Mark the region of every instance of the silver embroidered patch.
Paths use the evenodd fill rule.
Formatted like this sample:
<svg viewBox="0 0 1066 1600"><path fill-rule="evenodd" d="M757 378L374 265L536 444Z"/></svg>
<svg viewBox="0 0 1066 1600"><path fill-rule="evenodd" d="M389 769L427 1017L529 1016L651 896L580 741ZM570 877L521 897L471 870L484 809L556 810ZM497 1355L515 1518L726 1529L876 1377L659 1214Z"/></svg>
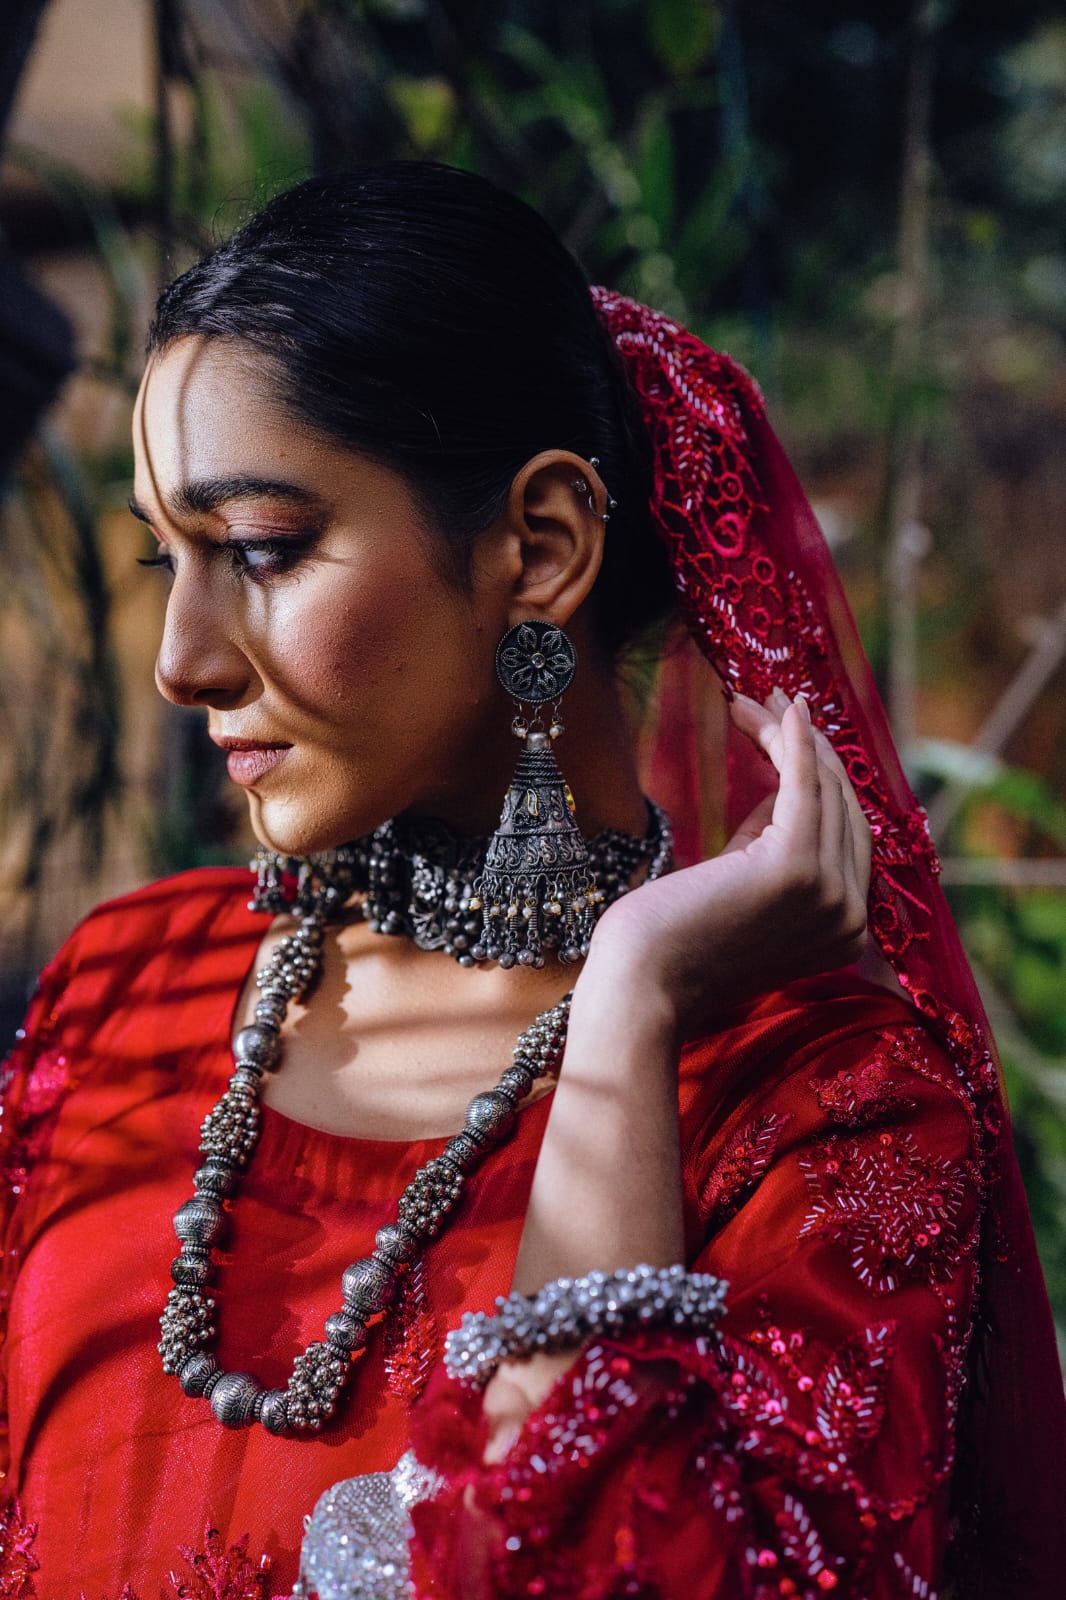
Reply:
<svg viewBox="0 0 1066 1600"><path fill-rule="evenodd" d="M301 1551L300 1571L292 1600L383 1600L410 1600L408 1541L412 1532L409 1511L418 1502L432 1497L443 1485L443 1480L408 1451L391 1473L365 1474L338 1482L321 1496L308 1520Z"/></svg>

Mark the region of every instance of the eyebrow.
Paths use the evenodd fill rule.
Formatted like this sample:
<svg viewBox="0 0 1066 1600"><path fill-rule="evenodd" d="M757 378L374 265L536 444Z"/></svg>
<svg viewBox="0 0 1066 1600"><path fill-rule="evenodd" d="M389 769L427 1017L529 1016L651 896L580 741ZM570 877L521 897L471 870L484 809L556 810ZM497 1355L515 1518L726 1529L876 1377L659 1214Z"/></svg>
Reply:
<svg viewBox="0 0 1066 1600"><path fill-rule="evenodd" d="M303 486L280 480L240 475L191 480L179 486L168 502L177 514L192 515L206 515L228 502L239 499L268 498L305 506L320 504L318 496ZM146 523L153 520L131 495L127 505L133 516Z"/></svg>

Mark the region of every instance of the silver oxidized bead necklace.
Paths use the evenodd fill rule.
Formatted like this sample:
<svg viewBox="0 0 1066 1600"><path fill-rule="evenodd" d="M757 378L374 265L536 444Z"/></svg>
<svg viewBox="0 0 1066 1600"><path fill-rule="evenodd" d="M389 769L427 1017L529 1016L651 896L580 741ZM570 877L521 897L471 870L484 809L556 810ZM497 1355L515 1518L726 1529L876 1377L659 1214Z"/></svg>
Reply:
<svg viewBox="0 0 1066 1600"><path fill-rule="evenodd" d="M219 1423L234 1428L257 1421L273 1433L320 1428L335 1410L354 1357L366 1342L368 1320L388 1309L398 1294L402 1273L440 1231L460 1197L465 1179L513 1128L519 1106L537 1078L556 1072L563 1053L570 996L539 1015L517 1040L512 1061L495 1087L474 1097L467 1108L465 1125L440 1154L421 1167L399 1198L396 1219L377 1230L374 1253L352 1263L341 1276L342 1306L325 1321L324 1336L296 1356L286 1389L266 1389L248 1372L222 1372L210 1349L215 1337L216 1304L209 1291L212 1278L211 1248L220 1242L225 1220L222 1200L234 1196L256 1145L259 1120L258 1096L263 1074L277 1064L280 1054L280 1027L290 1000L302 994L318 970L327 912L318 909L303 916L297 929L280 942L270 962L256 977L261 993L253 1023L240 1031L234 1044L235 1066L227 1090L202 1123L200 1150L205 1160L194 1176L195 1194L178 1210L173 1223L182 1249L170 1268L174 1282L161 1320L163 1371L177 1375L186 1394L207 1398Z"/></svg>
<svg viewBox="0 0 1066 1600"><path fill-rule="evenodd" d="M260 993L252 1023L240 1030L234 1043L234 1069L224 1093L203 1121L199 1148L204 1160L194 1175L195 1193L173 1217L181 1251L170 1266L173 1283L161 1319L160 1351L164 1372L177 1376L186 1395L206 1398L219 1422L233 1429L258 1422L273 1434L319 1429L333 1414L357 1353L367 1342L369 1321L393 1305L411 1264L442 1229L460 1199L466 1179L514 1128L520 1105L538 1078L557 1074L564 1050L571 995L539 1014L517 1040L511 1061L494 1087L475 1096L468 1105L463 1128L417 1172L400 1197L395 1220L377 1229L374 1252L348 1265L341 1279L342 1304L325 1322L323 1335L296 1357L285 1389L265 1389L251 1373L222 1371L211 1349L216 1337L216 1303L210 1292L214 1271L212 1248L221 1245L226 1219L223 1201L234 1198L257 1143L260 1117L258 1099L264 1074L280 1065L282 1026L290 1001L303 995L320 971L326 924L339 919L353 890L351 862L339 851L300 863L296 895L297 927L281 939L269 962L255 976ZM648 876L657 876L670 866L668 842L651 864ZM264 909L261 896L252 907Z"/></svg>

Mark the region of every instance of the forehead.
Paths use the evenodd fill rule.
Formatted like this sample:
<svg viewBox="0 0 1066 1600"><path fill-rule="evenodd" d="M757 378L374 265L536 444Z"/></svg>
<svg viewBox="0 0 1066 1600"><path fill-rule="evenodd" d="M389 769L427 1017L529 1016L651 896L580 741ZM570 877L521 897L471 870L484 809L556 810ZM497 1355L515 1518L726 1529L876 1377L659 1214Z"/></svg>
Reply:
<svg viewBox="0 0 1066 1600"><path fill-rule="evenodd" d="M234 341L185 337L149 359L139 390L132 419L137 492L167 499L168 491L183 482L260 471L266 461L283 474L287 467L307 465L322 443L284 411L274 392L269 360L255 351Z"/></svg>

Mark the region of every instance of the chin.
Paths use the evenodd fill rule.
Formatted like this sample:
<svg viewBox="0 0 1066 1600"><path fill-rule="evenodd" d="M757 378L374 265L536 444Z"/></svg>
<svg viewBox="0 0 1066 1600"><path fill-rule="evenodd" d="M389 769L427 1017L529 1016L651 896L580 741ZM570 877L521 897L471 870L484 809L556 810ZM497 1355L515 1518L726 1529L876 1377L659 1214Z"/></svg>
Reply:
<svg viewBox="0 0 1066 1600"><path fill-rule="evenodd" d="M258 842L266 848L288 856L298 857L336 848L370 832L394 813L391 809L361 815L320 806L312 808L294 801L285 802L250 794L250 824Z"/></svg>

